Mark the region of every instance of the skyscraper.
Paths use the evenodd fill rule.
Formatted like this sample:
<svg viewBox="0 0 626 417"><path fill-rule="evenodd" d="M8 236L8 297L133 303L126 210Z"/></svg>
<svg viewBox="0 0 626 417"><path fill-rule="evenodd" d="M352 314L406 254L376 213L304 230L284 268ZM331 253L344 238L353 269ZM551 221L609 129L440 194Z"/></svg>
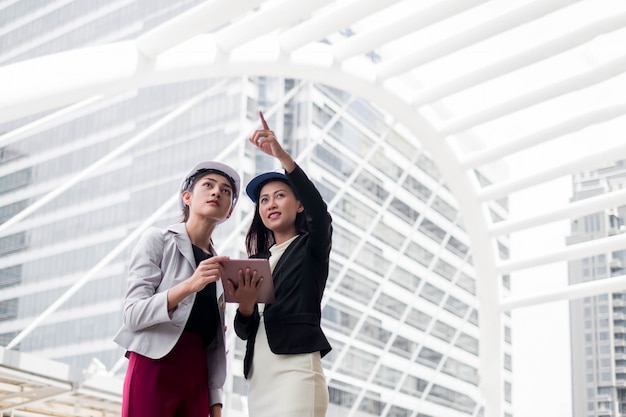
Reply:
<svg viewBox="0 0 626 417"><path fill-rule="evenodd" d="M626 415L626 295L622 292L592 296L570 301L570 327L571 331L573 406L574 417L617 417ZM582 217L572 222L568 244L597 239L604 236L610 236L626 232L626 204L620 204L611 209ZM626 161L621 160L596 170L583 172L573 178L573 193L572 200L577 201L626 187ZM569 283L579 283L620 276L624 275L626 264L626 248L569 262Z"/></svg>
<svg viewBox="0 0 626 417"><path fill-rule="evenodd" d="M323 325L334 349L324 360L331 400L330 416L446 417L480 415L478 306L471 250L455 200L419 139L395 124L392 116L353 96L327 86L283 78L249 77L181 82L120 93L64 113L55 111L6 123L0 129L13 134L0 144L0 218L4 222L44 198L50 200L23 220L0 233L0 340L4 346L20 339L14 348L85 368L96 358L119 376L125 369L123 353L110 339L121 323L121 301L126 285L126 266L135 233L150 225L165 225L180 220L173 198L185 170L201 159L218 159L239 168L245 182L256 173L277 167L246 145L246 136L255 128L257 110L261 108L286 147L306 169L328 203L335 225L331 271L322 310ZM103 6L101 2L69 2L44 6L37 2L18 2L3 11L15 27L0 36L0 60L3 64L93 43L129 38L199 2L149 2L131 1ZM218 228L216 238L219 253L244 257L243 238L253 205L242 202L231 220ZM243 413L246 387L241 370L243 343L230 333L230 374L227 386L229 411ZM510 414L510 329L505 330L506 409ZM506 218L506 204L493 204L493 217ZM34 327L28 327L44 313L46 319ZM58 300L64 301L51 311L46 310Z"/></svg>

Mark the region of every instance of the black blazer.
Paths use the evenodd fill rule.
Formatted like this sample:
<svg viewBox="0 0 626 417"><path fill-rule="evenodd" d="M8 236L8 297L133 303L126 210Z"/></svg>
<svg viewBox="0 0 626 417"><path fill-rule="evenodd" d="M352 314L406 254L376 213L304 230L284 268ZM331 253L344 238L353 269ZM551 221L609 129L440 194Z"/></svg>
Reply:
<svg viewBox="0 0 626 417"><path fill-rule="evenodd" d="M272 274L275 290L275 303L265 305L264 320L270 350L276 354L292 354L309 353L319 351L323 357L330 351L331 347L320 326L321 316L321 300L328 276L332 231L332 221L326 205L318 191L302 170L298 167L291 173L286 173L296 194L305 208L310 230L293 241L282 255ZM252 362L256 335L260 320L257 305L252 316L244 317L237 311L234 321L235 332L242 339L247 341L244 363L244 375L247 379ZM258 256L269 258L269 252Z"/></svg>

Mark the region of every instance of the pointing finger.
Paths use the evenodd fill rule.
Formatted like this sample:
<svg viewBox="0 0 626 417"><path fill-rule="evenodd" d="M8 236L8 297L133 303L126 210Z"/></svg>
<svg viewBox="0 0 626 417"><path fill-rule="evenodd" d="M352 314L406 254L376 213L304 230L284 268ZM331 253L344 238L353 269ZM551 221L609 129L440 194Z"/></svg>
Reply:
<svg viewBox="0 0 626 417"><path fill-rule="evenodd" d="M262 112L260 110L259 112L260 120L261 120L263 127L266 130L270 130L270 129L264 117Z"/></svg>

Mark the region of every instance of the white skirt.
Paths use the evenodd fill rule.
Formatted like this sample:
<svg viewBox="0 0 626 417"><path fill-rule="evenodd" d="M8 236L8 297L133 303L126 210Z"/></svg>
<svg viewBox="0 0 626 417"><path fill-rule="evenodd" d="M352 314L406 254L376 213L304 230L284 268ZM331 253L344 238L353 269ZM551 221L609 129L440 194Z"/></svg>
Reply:
<svg viewBox="0 0 626 417"><path fill-rule="evenodd" d="M248 408L249 417L324 417L328 408L329 396L319 352L287 355L282 354L278 355L271 352L267 340L263 318L261 318L255 341L253 363L249 374Z"/></svg>

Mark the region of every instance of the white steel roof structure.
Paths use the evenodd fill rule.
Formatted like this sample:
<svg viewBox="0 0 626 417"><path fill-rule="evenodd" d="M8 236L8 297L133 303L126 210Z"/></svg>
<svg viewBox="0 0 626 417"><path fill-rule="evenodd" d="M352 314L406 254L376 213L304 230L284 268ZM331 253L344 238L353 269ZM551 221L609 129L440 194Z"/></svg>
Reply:
<svg viewBox="0 0 626 417"><path fill-rule="evenodd" d="M115 417L120 415L121 405L120 395L122 387L122 380L108 376L96 361L85 371L77 371L64 364L46 359L39 356L0 348L0 415L21 416L30 416Z"/></svg>
<svg viewBox="0 0 626 417"><path fill-rule="evenodd" d="M513 201L528 193L588 169L594 169L626 157L626 47L626 3L622 0L403 0L209 0L133 40L58 53L0 67L0 123L49 110L56 111L18 130L0 135L0 144L12 142L26 131L105 97L146 86L191 79L259 75L295 78L331 85L367 99L394 116L396 121L412 131L433 158L458 203L471 244L477 274L481 339L481 387L485 401L485 417L502 417L502 314L515 308L626 289L626 276L545 291L538 287L535 295L502 297L501 278L526 270L626 248L626 233L568 246L562 244L523 251L515 247L515 237L540 232L542 227L613 207L626 201L626 189L576 202L546 198L521 214L511 207L511 218L493 222L486 203L507 198ZM492 184L479 183L475 169L507 165L510 174L491 178ZM512 243L509 257L500 257L497 239L509 239ZM3 382L18 371L3 360L0 378ZM33 206L1 226L5 228L27 217ZM71 392L71 378L61 383L60 391ZM49 376L33 374L28 377L43 380ZM20 409L12 404L3 409Z"/></svg>

